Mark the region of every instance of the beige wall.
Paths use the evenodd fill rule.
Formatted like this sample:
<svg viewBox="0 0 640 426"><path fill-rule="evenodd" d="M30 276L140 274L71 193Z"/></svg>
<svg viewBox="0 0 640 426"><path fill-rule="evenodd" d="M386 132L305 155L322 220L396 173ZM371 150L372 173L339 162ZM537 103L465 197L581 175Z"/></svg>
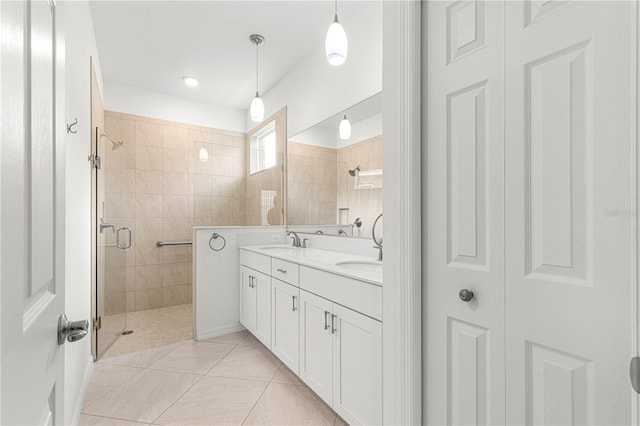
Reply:
<svg viewBox="0 0 640 426"><path fill-rule="evenodd" d="M244 225L246 221L246 165L245 134L201 127L114 112L105 111L105 133L124 142L126 151L126 164L127 194L124 208L129 225L133 230L133 245L126 255L127 308L128 312L188 303L192 301L191 246L157 247L156 241L191 240L193 225ZM209 161L204 163L199 160L199 150L204 147L209 151Z"/></svg>
<svg viewBox="0 0 640 426"><path fill-rule="evenodd" d="M307 224L335 224L337 208L337 173L337 149L326 148L289 141L288 145L287 162L288 201L287 212L288 224L294 225Z"/></svg>
<svg viewBox="0 0 640 426"><path fill-rule="evenodd" d="M383 211L383 188L369 189L355 189L355 178L348 175L348 170L360 165L362 171L383 169L383 137L382 135L339 149L337 153L337 208L349 208L349 222L353 222L357 217L361 218L363 223L360 229L360 236L370 236L373 223L378 215Z"/></svg>

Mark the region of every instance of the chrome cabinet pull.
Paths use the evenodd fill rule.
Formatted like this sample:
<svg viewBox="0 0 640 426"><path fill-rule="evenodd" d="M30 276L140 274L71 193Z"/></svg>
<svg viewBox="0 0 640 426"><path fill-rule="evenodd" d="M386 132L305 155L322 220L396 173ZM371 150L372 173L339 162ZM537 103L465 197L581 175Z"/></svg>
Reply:
<svg viewBox="0 0 640 426"><path fill-rule="evenodd" d="M130 227L121 227L116 230L116 247L123 250L128 249L131 247L132 243L132 231ZM120 232L122 231L127 231L128 235L128 242L125 244L121 244L120 241Z"/></svg>
<svg viewBox="0 0 640 426"><path fill-rule="evenodd" d="M287 273L287 270L286 270L279 268L278 267L277 271L282 273L285 274Z"/></svg>
<svg viewBox="0 0 640 426"><path fill-rule="evenodd" d="M295 303L297 298L296 296L292 296L292 311L295 312L297 310L296 303Z"/></svg>
<svg viewBox="0 0 640 426"><path fill-rule="evenodd" d="M335 327L335 320L337 317L337 315L332 314L331 317L331 334L336 334L334 333L338 330Z"/></svg>
<svg viewBox="0 0 640 426"><path fill-rule="evenodd" d="M330 312L326 311L324 311L325 317L325 324L324 329L327 330L328 330L330 326L329 323L328 319Z"/></svg>

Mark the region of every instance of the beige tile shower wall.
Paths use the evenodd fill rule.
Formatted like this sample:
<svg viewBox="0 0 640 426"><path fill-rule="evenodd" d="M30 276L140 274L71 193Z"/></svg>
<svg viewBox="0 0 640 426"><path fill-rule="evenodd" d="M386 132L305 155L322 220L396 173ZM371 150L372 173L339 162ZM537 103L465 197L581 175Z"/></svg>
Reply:
<svg viewBox="0 0 640 426"><path fill-rule="evenodd" d="M287 147L288 151L287 156L288 176L287 174L288 199L287 214L288 224L294 225L307 224L336 224L337 198L337 149L326 148L289 141Z"/></svg>
<svg viewBox="0 0 640 426"><path fill-rule="evenodd" d="M126 176L128 190L125 206L127 220L133 231L133 245L126 255L127 310L131 312L192 302L192 246L167 246L160 248L155 245L158 240L173 241L189 241L192 237L192 227L196 225L244 225L246 221L245 134L178 123L114 112L105 111L105 130L107 134L123 141L127 153ZM208 162L201 162L198 157L202 147L208 151Z"/></svg>
<svg viewBox="0 0 640 426"><path fill-rule="evenodd" d="M337 208L349 208L347 224L352 222L358 217L362 219L363 224L359 231L360 236L371 236L371 228L376 218L383 210L383 189L355 189L355 177L349 176L348 171L360 165L362 171L383 169L383 137L381 135L337 150Z"/></svg>

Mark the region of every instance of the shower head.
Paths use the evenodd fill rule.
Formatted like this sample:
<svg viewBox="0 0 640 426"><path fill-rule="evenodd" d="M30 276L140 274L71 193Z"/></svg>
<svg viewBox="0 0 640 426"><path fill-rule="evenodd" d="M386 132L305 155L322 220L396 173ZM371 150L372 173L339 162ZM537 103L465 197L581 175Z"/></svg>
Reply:
<svg viewBox="0 0 640 426"><path fill-rule="evenodd" d="M355 177L358 171L359 172L361 169L359 164L356 168L352 169L351 168L348 172L350 176Z"/></svg>
<svg viewBox="0 0 640 426"><path fill-rule="evenodd" d="M101 136L109 140L112 144L112 150L115 150L123 146L124 141L118 141L114 139L108 135L104 133L102 133Z"/></svg>

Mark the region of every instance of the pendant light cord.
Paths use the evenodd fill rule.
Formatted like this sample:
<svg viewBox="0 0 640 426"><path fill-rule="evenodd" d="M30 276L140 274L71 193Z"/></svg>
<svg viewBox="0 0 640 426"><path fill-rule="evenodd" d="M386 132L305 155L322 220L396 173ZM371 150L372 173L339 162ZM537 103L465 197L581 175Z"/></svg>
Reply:
<svg viewBox="0 0 640 426"><path fill-rule="evenodd" d="M335 0L334 7L335 15L334 13L335 17L335 21L337 21L337 0Z"/></svg>
<svg viewBox="0 0 640 426"><path fill-rule="evenodd" d="M259 47L259 43L256 43L256 95L257 97L259 92L258 87L258 73L259 69L258 65L259 61L259 50L258 52Z"/></svg>

